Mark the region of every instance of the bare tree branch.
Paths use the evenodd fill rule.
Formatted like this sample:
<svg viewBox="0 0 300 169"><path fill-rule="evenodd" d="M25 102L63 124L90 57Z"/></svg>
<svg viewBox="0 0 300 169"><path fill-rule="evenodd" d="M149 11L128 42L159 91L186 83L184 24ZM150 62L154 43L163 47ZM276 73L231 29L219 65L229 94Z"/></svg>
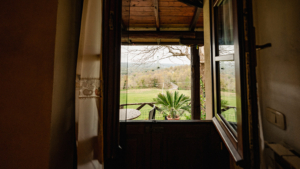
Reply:
<svg viewBox="0 0 300 169"><path fill-rule="evenodd" d="M185 57L186 58L190 60L191 60L191 55L188 46L181 46L161 45L150 45L152 46L127 47L122 48L122 54L129 56L130 54L130 60L136 63L136 65L144 65L145 63L150 64L155 63L160 60L175 58L176 58L183 61ZM234 46L232 45L219 45L219 55L226 55L234 53ZM204 61L204 49L201 48L199 53L201 62L202 61ZM160 57L156 58L156 56L160 56ZM163 55L161 56L161 55L163 51Z"/></svg>
<svg viewBox="0 0 300 169"><path fill-rule="evenodd" d="M178 46L160 45L151 46L147 46L132 48L128 47L121 50L125 50L122 53L126 54L131 56L131 60L137 64L137 65L141 65L145 63L154 63L158 61L156 60L160 60L177 57L176 58L181 60L184 58L191 59L191 56L189 52L189 47L185 46ZM155 56L161 55L161 52L164 52L163 56L159 57L160 58L155 58Z"/></svg>

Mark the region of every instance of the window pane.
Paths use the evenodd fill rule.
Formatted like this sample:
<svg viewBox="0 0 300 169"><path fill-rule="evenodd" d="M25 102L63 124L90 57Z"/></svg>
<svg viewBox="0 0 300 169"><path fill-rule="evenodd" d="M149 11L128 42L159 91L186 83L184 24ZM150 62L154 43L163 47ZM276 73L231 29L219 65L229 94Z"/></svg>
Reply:
<svg viewBox="0 0 300 169"><path fill-rule="evenodd" d="M234 52L233 33L233 19L232 4L232 0L224 0L220 6L218 8L217 6L218 14L217 22L218 24L218 30L217 28L218 34L218 45L219 55L224 55L233 54Z"/></svg>
<svg viewBox="0 0 300 169"><path fill-rule="evenodd" d="M220 102L221 116L228 122L228 126L235 131L236 131L237 127L236 104L236 90L235 69L235 62L233 61L220 61L219 64L220 64L219 69L220 67L220 95L221 99Z"/></svg>

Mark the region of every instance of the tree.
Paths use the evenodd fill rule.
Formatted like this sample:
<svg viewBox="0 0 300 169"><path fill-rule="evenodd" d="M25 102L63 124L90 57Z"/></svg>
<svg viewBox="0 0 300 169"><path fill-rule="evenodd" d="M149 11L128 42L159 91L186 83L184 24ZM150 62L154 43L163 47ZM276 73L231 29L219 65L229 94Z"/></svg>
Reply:
<svg viewBox="0 0 300 169"><path fill-rule="evenodd" d="M122 52L125 56L129 56L130 55L132 61L136 63L137 65L141 65L145 63L153 63L157 62L157 58L154 57L160 55L163 53L162 57L159 57L158 60L169 59L174 58L174 57L178 59L183 60L183 58L187 58L187 59L191 60L191 56L190 54L189 47L187 46L181 46L161 45L153 45L149 46L146 46L122 47Z"/></svg>
<svg viewBox="0 0 300 169"><path fill-rule="evenodd" d="M168 91L167 90L166 95L161 93L158 94L157 98L154 98L153 101L157 103L155 104L160 106L159 112L160 111L164 116L169 115L170 115L171 118L176 118L176 116L180 116L185 112L191 112L191 107L188 103L192 100L189 97L182 94L180 96L179 94L176 90L174 94Z"/></svg>

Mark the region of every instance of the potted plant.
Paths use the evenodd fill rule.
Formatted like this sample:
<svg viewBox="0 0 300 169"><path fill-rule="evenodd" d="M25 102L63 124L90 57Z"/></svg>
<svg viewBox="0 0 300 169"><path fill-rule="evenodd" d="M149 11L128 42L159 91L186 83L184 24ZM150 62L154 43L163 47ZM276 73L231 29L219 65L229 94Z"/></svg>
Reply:
<svg viewBox="0 0 300 169"><path fill-rule="evenodd" d="M159 106L159 107L158 111L164 115L168 120L179 120L181 115L185 112L191 112L191 107L188 103L191 101L190 97L189 97L182 94L179 94L176 90L174 94L168 91L167 90L166 94L159 93L157 97L153 99L157 106Z"/></svg>

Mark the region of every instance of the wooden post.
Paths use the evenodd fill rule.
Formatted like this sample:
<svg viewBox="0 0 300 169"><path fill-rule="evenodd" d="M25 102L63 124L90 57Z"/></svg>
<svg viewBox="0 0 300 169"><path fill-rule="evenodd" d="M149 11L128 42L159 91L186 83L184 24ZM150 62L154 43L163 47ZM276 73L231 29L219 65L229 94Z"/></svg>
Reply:
<svg viewBox="0 0 300 169"><path fill-rule="evenodd" d="M191 48L191 114L192 120L200 120L201 111L200 102L200 62L199 51L199 47L196 45L192 45Z"/></svg>

